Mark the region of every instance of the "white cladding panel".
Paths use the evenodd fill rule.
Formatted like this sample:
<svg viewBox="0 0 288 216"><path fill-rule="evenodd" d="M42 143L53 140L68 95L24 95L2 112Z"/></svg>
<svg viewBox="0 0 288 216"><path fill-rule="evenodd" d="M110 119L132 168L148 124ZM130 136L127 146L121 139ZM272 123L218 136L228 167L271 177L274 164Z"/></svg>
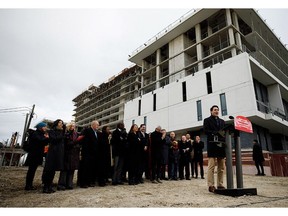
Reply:
<svg viewBox="0 0 288 216"><path fill-rule="evenodd" d="M247 55L239 55L216 65L211 68L207 68L192 75L185 77L162 88L157 89L153 92L157 94L157 102L156 111L153 112L153 94L149 93L142 96L141 116L135 115L126 115L127 110L134 114L136 112L130 107L136 107L138 111L138 100L134 99L132 103L128 102L125 107L125 124L130 125L134 117L135 123L139 124L143 123L144 116L147 116L147 131L152 132L158 124L168 131L177 130L202 126L204 118L210 116L210 107L213 105L218 105L220 109L220 115L221 117L220 94L225 93L228 115L222 118L227 119L229 115L248 115L257 111L257 107L254 90L251 72ZM213 92L207 95L206 73L211 71L212 88ZM202 121L198 121L197 116L197 112L196 101L201 100L202 106ZM186 80L187 97L187 101L183 103L182 88L182 82Z"/></svg>

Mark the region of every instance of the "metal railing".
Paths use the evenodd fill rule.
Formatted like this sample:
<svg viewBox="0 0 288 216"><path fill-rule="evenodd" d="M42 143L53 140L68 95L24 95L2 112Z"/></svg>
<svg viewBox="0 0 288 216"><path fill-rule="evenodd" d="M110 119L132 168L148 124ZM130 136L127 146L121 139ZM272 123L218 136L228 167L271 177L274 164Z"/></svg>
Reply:
<svg viewBox="0 0 288 216"><path fill-rule="evenodd" d="M288 121L288 117L284 110L283 110L278 107L271 105L272 104L261 102L263 101L256 100L257 104L257 107L258 111L268 114L270 113L277 116L283 120L284 120Z"/></svg>

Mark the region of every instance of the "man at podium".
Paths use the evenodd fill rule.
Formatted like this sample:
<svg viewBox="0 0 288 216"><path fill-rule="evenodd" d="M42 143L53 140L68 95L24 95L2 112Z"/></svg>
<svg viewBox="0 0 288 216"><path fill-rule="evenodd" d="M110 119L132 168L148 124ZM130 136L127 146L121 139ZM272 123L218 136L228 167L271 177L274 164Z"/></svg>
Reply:
<svg viewBox="0 0 288 216"><path fill-rule="evenodd" d="M223 185L225 157L225 132L223 129L225 125L225 121L219 118L219 108L217 105L213 105L210 109L210 113L211 113L210 117L204 119L204 123L203 127L204 131L207 136L207 146L208 168L207 175L208 191L214 193L215 190L214 171L217 163L217 189L226 189Z"/></svg>

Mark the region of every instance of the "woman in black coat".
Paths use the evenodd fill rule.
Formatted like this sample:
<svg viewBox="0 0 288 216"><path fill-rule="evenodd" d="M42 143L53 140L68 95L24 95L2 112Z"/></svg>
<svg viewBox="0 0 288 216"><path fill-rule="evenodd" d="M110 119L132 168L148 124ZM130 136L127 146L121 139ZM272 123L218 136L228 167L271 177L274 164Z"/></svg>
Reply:
<svg viewBox="0 0 288 216"><path fill-rule="evenodd" d="M64 170L61 170L57 188L58 190L73 189L73 183L74 173L76 169L77 171L79 166L80 146L78 140L79 135L75 130L75 124L73 123L69 123L66 127L64 150Z"/></svg>
<svg viewBox="0 0 288 216"><path fill-rule="evenodd" d="M56 171L60 171L64 169L64 141L65 137L64 133L65 131L65 127L63 122L61 119L57 119L53 124L52 128L49 132L50 143L49 144L49 149L46 158L45 162L45 166L43 172L42 178L44 186L43 189L43 193L52 193L56 191L52 189L52 185L55 174Z"/></svg>
<svg viewBox="0 0 288 216"><path fill-rule="evenodd" d="M36 126L37 130L30 134L31 137L29 137L29 143L31 148L28 154L27 158L24 165L28 165L28 169L26 177L26 183L25 190L34 190L37 188L33 187L33 182L36 171L38 166L42 165L43 161L44 151L44 147L48 144L49 138L49 137L46 131L47 129L47 124L43 122L36 124Z"/></svg>
<svg viewBox="0 0 288 216"><path fill-rule="evenodd" d="M135 124L134 123L131 127L130 132L129 130L127 141L128 139L128 179L129 185L132 185L139 184L140 180L138 175L140 168L140 158L142 150L141 145L140 138L139 138L137 133L138 129L138 126Z"/></svg>

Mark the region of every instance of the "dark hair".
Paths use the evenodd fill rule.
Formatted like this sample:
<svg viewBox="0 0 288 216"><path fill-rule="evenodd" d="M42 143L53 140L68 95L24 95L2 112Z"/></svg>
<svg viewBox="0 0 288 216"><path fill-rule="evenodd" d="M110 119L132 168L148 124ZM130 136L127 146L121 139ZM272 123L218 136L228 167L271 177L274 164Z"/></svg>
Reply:
<svg viewBox="0 0 288 216"><path fill-rule="evenodd" d="M146 124L141 124L139 128L143 127L141 126L146 126Z"/></svg>
<svg viewBox="0 0 288 216"><path fill-rule="evenodd" d="M216 105L214 105L210 108L210 112L211 110L212 112L215 107L219 109L220 108Z"/></svg>
<svg viewBox="0 0 288 216"><path fill-rule="evenodd" d="M258 140L254 139L253 142L258 143Z"/></svg>
<svg viewBox="0 0 288 216"><path fill-rule="evenodd" d="M103 126L102 131L102 132L106 132L108 126Z"/></svg>
<svg viewBox="0 0 288 216"><path fill-rule="evenodd" d="M123 129L124 127L124 123L118 123L117 126L117 128Z"/></svg>
<svg viewBox="0 0 288 216"><path fill-rule="evenodd" d="M52 127L54 129L57 127L59 122L62 121L64 127L64 123L63 120L59 119L58 119L54 121Z"/></svg>
<svg viewBox="0 0 288 216"><path fill-rule="evenodd" d="M133 132L133 128L136 127L134 126L138 124L132 124L131 128L130 129L129 133L132 133Z"/></svg>

